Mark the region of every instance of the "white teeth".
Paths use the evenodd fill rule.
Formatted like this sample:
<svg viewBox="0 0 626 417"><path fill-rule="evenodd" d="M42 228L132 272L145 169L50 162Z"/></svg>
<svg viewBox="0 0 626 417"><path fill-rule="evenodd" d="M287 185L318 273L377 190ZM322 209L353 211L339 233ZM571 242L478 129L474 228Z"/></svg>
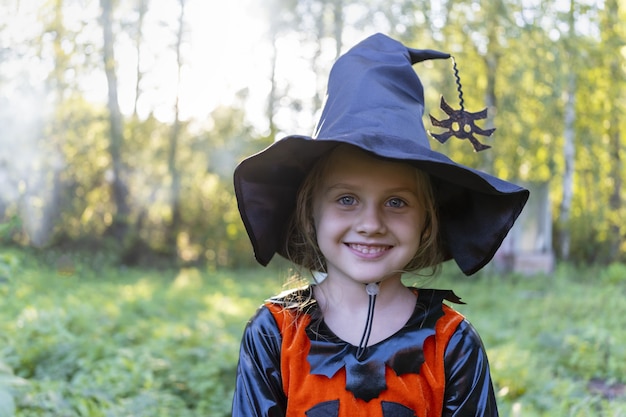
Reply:
<svg viewBox="0 0 626 417"><path fill-rule="evenodd" d="M380 253L386 250L388 248L385 246L370 246L358 244L350 244L349 246L353 249L361 253L366 254L373 254Z"/></svg>

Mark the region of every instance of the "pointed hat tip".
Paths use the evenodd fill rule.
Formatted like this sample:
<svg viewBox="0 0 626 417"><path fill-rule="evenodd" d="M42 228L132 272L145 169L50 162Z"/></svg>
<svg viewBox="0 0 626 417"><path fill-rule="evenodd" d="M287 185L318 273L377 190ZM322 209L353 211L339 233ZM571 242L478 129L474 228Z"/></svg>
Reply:
<svg viewBox="0 0 626 417"><path fill-rule="evenodd" d="M452 56L448 53L429 49L417 49L407 48L412 64L415 64L426 60L439 59L448 59Z"/></svg>

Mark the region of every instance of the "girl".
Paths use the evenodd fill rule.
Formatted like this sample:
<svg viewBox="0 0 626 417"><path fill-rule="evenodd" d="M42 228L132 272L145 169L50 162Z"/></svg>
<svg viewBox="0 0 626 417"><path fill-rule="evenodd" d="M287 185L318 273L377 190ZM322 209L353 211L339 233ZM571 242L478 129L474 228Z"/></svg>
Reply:
<svg viewBox="0 0 626 417"><path fill-rule="evenodd" d="M423 87L411 65L429 59L449 58L449 54L428 50L414 50L378 33L355 46L336 62L330 74L327 100L314 136L289 136L242 162L235 171L235 189L241 214L259 263L266 265L276 252L313 274L315 283L268 300L248 323L242 341L232 416L340 416L497 416L497 409L486 355L479 336L467 320L443 302L461 303L452 291L407 288L400 279L404 272L435 268L443 261L453 258L464 273L471 275L489 262L528 199L528 190L453 162L440 153L431 150L423 123ZM471 127L457 117L458 137L471 137Z"/></svg>

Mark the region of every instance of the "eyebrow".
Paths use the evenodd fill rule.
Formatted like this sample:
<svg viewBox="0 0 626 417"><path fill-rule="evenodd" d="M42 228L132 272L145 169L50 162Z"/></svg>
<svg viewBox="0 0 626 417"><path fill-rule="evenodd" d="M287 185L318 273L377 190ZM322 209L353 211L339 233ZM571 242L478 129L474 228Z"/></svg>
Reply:
<svg viewBox="0 0 626 417"><path fill-rule="evenodd" d="M359 190L365 187L357 186L345 183L338 183L321 190L325 193L331 192L335 190L349 189L355 189ZM396 188L385 189L384 192L389 194L402 193L409 193L418 196L418 192L413 190L408 187L401 186Z"/></svg>

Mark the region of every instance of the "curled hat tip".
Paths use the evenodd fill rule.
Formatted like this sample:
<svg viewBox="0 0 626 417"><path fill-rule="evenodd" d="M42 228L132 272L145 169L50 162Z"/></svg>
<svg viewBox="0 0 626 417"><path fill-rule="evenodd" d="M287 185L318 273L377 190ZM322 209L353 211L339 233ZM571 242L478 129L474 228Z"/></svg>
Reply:
<svg viewBox="0 0 626 417"><path fill-rule="evenodd" d="M426 60L439 59L448 59L452 57L449 53L428 49L419 49L407 48L411 60L411 64L415 64Z"/></svg>

